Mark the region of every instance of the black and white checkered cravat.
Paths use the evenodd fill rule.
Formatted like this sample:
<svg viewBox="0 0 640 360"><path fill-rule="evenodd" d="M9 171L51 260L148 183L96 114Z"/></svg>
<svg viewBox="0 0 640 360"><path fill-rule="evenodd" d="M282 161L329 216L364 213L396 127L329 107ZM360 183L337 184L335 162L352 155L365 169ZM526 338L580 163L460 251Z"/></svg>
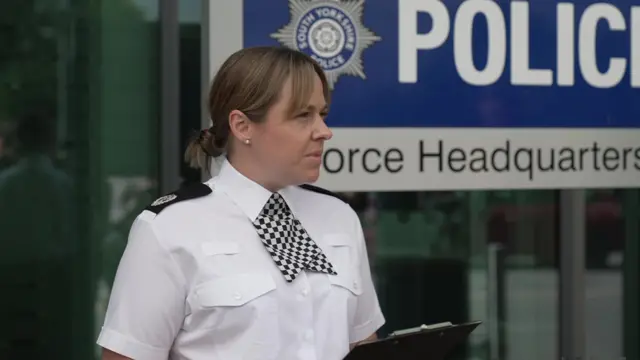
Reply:
<svg viewBox="0 0 640 360"><path fill-rule="evenodd" d="M294 217L286 203L280 194L274 193L270 198L253 224L267 250L284 276L287 282L292 282L301 271L306 270L327 273L333 275L337 274L322 251L309 236L298 220Z"/></svg>

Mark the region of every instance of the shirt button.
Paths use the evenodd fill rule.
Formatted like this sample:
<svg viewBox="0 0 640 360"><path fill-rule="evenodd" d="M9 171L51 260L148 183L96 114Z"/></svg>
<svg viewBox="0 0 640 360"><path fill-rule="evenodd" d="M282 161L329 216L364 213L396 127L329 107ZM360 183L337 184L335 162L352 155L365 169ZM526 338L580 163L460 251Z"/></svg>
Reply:
<svg viewBox="0 0 640 360"><path fill-rule="evenodd" d="M308 288L304 288L301 290L301 294L306 297L309 293L309 289Z"/></svg>
<svg viewBox="0 0 640 360"><path fill-rule="evenodd" d="M353 281L353 285L354 289L355 289L357 290L359 286L358 282L357 281Z"/></svg>
<svg viewBox="0 0 640 360"><path fill-rule="evenodd" d="M313 339L313 331L311 330L307 330L305 333L305 340L310 341Z"/></svg>
<svg viewBox="0 0 640 360"><path fill-rule="evenodd" d="M234 293L233 297L235 298L233 299L240 300L242 297L240 293Z"/></svg>

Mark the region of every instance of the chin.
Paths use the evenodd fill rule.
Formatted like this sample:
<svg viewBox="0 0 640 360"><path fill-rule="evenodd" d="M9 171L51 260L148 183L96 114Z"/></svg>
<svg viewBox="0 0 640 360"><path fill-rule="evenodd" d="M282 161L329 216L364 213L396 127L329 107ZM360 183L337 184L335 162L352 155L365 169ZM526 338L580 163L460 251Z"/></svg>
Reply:
<svg viewBox="0 0 640 360"><path fill-rule="evenodd" d="M319 179L320 171L319 169L313 169L315 170L310 170L305 172L304 176L301 177L302 181L302 183L313 183L317 181Z"/></svg>

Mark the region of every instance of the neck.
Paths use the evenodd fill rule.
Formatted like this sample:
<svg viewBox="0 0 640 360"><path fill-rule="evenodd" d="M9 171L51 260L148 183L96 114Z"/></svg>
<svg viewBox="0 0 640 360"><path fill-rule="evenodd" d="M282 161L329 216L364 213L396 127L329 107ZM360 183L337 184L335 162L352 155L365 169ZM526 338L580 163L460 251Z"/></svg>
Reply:
<svg viewBox="0 0 640 360"><path fill-rule="evenodd" d="M229 163L234 167L234 169L249 179L253 181L269 191L275 193L285 187L273 180L268 176L268 172L262 169L261 165L250 159L244 158L240 156L229 156L228 159Z"/></svg>

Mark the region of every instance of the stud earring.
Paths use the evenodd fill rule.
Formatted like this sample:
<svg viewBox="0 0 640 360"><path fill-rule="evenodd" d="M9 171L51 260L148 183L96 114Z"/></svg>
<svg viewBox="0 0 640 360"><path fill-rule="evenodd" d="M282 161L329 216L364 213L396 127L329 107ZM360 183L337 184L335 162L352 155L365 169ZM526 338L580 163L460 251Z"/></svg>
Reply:
<svg viewBox="0 0 640 360"><path fill-rule="evenodd" d="M249 145L250 143L250 139L245 139L245 141L244 141L246 145Z"/></svg>

